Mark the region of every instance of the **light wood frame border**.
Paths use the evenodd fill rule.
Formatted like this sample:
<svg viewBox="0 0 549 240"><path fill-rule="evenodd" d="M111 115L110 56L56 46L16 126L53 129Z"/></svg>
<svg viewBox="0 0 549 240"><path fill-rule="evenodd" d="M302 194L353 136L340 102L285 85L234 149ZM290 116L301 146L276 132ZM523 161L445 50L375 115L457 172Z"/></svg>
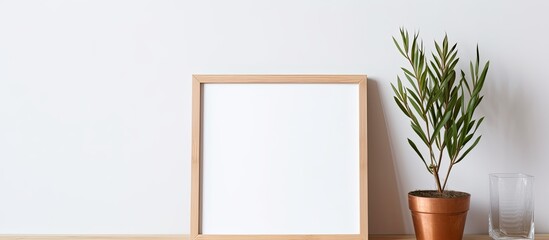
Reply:
<svg viewBox="0 0 549 240"><path fill-rule="evenodd" d="M191 215L190 240L368 240L368 234L367 171L367 81L366 75L193 75L192 86L192 138L191 179ZM201 143L202 113L202 85L209 83L242 83L259 84L263 83L300 84L314 83L337 84L358 84L359 90L359 157L360 165L359 169L360 181L359 185L360 211L360 234L333 234L329 235L321 234L287 235L207 235L201 234L201 201L200 197L201 185Z"/></svg>

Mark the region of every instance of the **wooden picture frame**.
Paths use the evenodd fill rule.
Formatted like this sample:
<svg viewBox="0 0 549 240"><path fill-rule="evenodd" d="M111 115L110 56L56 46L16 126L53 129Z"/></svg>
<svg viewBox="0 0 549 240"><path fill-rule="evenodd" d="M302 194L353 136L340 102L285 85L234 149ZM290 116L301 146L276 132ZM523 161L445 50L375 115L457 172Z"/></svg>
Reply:
<svg viewBox="0 0 549 240"><path fill-rule="evenodd" d="M190 239L195 240L312 240L368 240L367 166L367 96L367 77L363 75L193 75L192 84L192 135L191 184L191 216ZM358 88L358 115L359 131L358 135L359 177L358 190L359 202L359 233L345 234L258 234L202 234L202 198L201 193L203 179L202 172L202 154L203 102L203 88L205 84L356 84Z"/></svg>

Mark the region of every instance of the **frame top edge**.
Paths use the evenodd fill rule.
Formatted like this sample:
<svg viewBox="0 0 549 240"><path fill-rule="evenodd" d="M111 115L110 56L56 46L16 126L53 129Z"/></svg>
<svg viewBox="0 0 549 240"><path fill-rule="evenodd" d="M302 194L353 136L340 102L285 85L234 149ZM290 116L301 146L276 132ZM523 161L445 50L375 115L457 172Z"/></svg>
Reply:
<svg viewBox="0 0 549 240"><path fill-rule="evenodd" d="M194 80L200 83L359 83L367 79L367 75L297 75L258 75L254 74L246 75L237 74L231 75L211 75L193 74L192 76Z"/></svg>

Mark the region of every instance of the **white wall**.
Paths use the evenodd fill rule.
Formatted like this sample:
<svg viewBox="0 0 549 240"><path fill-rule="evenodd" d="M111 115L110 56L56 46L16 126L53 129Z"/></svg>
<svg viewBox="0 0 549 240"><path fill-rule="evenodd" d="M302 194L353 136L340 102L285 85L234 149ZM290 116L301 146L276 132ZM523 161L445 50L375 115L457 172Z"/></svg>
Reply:
<svg viewBox="0 0 549 240"><path fill-rule="evenodd" d="M455 169L449 187L473 193L472 205L466 230L469 234L486 232L488 200L487 174L491 172L524 172L536 175L536 223L538 232L549 232L549 193L543 185L549 178L545 172L549 167L544 149L549 145L547 99L549 50L546 46L549 3L544 1L434 1L329 1L302 0L298 1L160 1L126 0L104 1L0 1L0 233L188 233L189 216L190 114L191 73L298 73L369 74L370 230L374 233L409 233L413 231L407 208L406 193L410 190L433 187L431 179L406 143L405 137L412 135L406 120L393 103L389 82L394 81L402 62L389 37L397 34L400 26L421 30L427 44L447 32L452 40L459 42L462 60L471 57L478 42L484 57L493 61L485 93L486 99L479 112L486 116L482 143Z"/></svg>

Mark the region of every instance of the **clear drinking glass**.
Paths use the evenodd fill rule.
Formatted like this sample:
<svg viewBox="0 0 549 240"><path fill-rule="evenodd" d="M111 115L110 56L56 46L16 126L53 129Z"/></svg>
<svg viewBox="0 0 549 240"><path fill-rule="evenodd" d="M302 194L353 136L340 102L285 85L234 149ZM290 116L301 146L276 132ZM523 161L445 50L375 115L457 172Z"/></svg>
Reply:
<svg viewBox="0 0 549 240"><path fill-rule="evenodd" d="M494 239L534 239L534 202L533 189L534 177L529 175L518 173L496 173L494 174L489 174L490 182L490 201L489 224L489 234Z"/></svg>

